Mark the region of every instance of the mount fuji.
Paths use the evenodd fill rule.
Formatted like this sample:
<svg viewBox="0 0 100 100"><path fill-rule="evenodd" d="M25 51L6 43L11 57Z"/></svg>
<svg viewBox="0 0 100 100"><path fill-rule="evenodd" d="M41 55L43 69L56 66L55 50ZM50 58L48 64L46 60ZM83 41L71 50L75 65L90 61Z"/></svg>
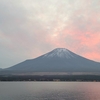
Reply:
<svg viewBox="0 0 100 100"><path fill-rule="evenodd" d="M1 71L3 69L1 68L0 68Z"/></svg>
<svg viewBox="0 0 100 100"><path fill-rule="evenodd" d="M32 72L100 72L100 63L98 62L93 61L80 56L64 48L59 48L52 50L52 51L45 54L34 59L30 59L20 63L11 67L5 69L6 71L17 72L29 72L27 73Z"/></svg>

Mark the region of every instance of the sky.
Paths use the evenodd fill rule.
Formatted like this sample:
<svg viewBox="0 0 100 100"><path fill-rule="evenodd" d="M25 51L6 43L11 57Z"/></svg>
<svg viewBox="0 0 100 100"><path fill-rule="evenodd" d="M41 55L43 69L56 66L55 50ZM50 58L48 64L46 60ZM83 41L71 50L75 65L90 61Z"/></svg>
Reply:
<svg viewBox="0 0 100 100"><path fill-rule="evenodd" d="M69 50L82 56L95 61L100 62L100 0L0 0L0 68L6 68L14 65L27 59L32 59L44 54L56 48L65 48Z"/></svg>

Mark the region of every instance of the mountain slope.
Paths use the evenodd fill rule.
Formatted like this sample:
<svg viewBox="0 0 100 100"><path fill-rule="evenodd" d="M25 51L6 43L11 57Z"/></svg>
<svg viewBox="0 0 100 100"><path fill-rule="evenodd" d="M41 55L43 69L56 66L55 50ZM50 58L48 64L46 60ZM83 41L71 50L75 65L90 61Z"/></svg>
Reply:
<svg viewBox="0 0 100 100"><path fill-rule="evenodd" d="M5 70L15 71L30 72L100 72L100 63L87 59L76 54L64 48L59 48L55 49L52 51L37 58L33 59L27 60L14 66L8 68Z"/></svg>
<svg viewBox="0 0 100 100"><path fill-rule="evenodd" d="M3 69L1 68L0 68L1 71Z"/></svg>

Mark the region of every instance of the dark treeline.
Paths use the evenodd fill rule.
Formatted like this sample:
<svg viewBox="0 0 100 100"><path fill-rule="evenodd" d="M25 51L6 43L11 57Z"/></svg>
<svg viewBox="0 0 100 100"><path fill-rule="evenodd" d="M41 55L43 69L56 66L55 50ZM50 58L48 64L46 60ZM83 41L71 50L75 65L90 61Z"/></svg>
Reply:
<svg viewBox="0 0 100 100"><path fill-rule="evenodd" d="M0 76L0 81L100 81L100 76L98 75L42 75L44 76L36 75L25 75L21 76L17 75L18 76L12 75L14 76Z"/></svg>

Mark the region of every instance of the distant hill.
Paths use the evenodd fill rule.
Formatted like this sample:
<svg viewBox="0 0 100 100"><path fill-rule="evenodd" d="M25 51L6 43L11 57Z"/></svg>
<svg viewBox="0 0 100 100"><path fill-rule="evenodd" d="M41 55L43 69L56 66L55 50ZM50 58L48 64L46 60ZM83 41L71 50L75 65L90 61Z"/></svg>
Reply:
<svg viewBox="0 0 100 100"><path fill-rule="evenodd" d="M22 73L27 72L27 73L34 72L100 72L100 63L98 62L93 61L80 56L64 48L59 48L52 50L52 51L41 56L34 59L30 59L25 61L13 66L8 68L4 70L3 71L7 73L8 71L11 72L17 73L18 72L24 72Z"/></svg>

